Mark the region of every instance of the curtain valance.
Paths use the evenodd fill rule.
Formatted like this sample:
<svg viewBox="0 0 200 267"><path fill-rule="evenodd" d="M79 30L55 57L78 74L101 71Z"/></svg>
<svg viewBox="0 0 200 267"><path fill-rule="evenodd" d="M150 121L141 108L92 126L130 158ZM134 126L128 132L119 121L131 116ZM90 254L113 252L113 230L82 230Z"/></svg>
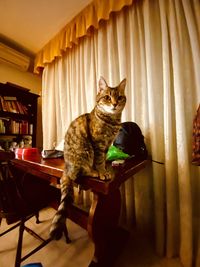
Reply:
<svg viewBox="0 0 200 267"><path fill-rule="evenodd" d="M35 61L34 72L39 73L42 68L44 68L45 64L53 61L57 57L61 56L62 52L66 50L67 48L71 48L74 44L78 44L79 39L84 36L89 34L91 26L98 30L100 20L108 20L111 12L116 12L121 10L124 6L128 6L132 4L133 0L95 0L87 6L69 23L52 39L48 42L45 46L37 55Z"/></svg>

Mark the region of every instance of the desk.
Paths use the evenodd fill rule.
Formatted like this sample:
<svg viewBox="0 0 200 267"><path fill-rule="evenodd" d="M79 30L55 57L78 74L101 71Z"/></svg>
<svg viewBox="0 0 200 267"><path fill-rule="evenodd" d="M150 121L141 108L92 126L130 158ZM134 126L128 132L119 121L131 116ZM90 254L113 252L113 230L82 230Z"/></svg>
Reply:
<svg viewBox="0 0 200 267"><path fill-rule="evenodd" d="M85 191L89 189L93 192L93 199L89 210L88 211L81 209L75 205L70 206L68 212L68 218L87 230L89 235L94 243L95 249L94 256L90 266L107 266L111 267L111 262L112 258L111 253L111 247L118 242L122 242L116 239L119 235L118 219L119 220L121 205L121 197L119 188L121 184L145 167L148 161L147 160L141 161L133 158L128 160L122 165L115 167L110 167L112 172L114 172L114 179L108 181L104 181L89 177L81 177L81 185ZM20 158L11 160L12 164L17 168L25 172L49 181L52 184L58 185L64 168L64 159L43 159L39 156L29 157L24 159Z"/></svg>

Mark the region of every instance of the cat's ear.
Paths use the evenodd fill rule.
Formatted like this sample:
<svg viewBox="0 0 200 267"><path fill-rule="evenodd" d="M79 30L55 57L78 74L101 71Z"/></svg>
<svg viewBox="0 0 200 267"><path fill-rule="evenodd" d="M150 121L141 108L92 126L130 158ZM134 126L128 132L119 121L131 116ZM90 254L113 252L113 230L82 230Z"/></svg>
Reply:
<svg viewBox="0 0 200 267"><path fill-rule="evenodd" d="M119 87L121 91L122 90L124 92L126 84L126 79L123 79L120 83L118 87L118 89Z"/></svg>
<svg viewBox="0 0 200 267"><path fill-rule="evenodd" d="M108 86L104 78L101 76L99 82L99 92L106 89Z"/></svg>

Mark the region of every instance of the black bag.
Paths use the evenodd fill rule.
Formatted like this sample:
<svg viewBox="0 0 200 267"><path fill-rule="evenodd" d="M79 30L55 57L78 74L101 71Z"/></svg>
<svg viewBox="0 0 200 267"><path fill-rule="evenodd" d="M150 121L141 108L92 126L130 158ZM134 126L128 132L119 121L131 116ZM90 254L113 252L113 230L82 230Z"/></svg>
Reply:
<svg viewBox="0 0 200 267"><path fill-rule="evenodd" d="M124 122L123 124L122 122L122 127L113 144L115 146L119 148L124 152L130 155L130 156L134 156L139 159L146 159L148 155L148 153L144 140L144 136L143 136L140 128L136 123L132 122Z"/></svg>

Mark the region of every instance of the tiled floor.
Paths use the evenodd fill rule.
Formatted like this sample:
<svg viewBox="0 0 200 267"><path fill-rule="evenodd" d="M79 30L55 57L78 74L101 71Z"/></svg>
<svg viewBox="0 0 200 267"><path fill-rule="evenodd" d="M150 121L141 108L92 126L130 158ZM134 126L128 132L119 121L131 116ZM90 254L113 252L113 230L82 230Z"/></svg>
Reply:
<svg viewBox="0 0 200 267"><path fill-rule="evenodd" d="M44 267L87 267L92 258L94 250L93 244L89 239L86 231L77 225L70 221L69 220L68 226L71 238L73 242L69 244L66 244L64 238L59 241L53 241L41 250L33 255L31 257L24 261L22 265L33 262L41 262ZM150 243L136 234L134 234L124 247L124 249L117 260L115 267L181 267L181 265L177 259L170 260L168 259L162 259L156 256ZM0 267L14 267L15 252L17 243L18 231L15 230L10 233L0 238ZM44 237L48 237L48 230L53 215L55 211L52 208L41 211L40 218L43 222L37 226L37 232ZM25 233L24 247L23 252L25 253L39 243L38 241L27 233ZM26 225L33 229L35 228L34 217ZM7 225L3 221L0 230L2 231Z"/></svg>

